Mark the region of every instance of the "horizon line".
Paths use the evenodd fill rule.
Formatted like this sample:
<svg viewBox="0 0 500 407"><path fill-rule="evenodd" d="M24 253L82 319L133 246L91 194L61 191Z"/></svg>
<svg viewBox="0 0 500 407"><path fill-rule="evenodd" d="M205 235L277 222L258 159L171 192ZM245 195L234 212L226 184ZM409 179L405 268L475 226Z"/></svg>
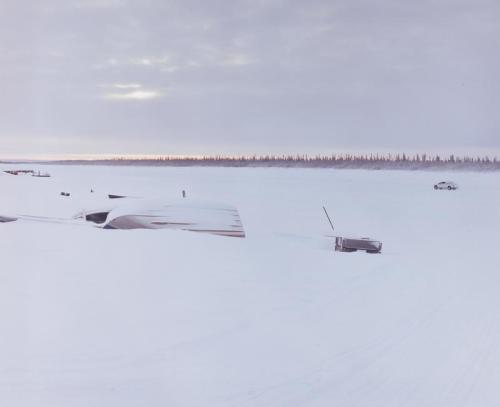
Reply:
<svg viewBox="0 0 500 407"><path fill-rule="evenodd" d="M420 152L393 151L391 152L342 152L320 153L284 153L274 154L270 153L262 154L67 154L45 155L33 155L9 157L0 157L0 162L47 162L70 161L112 161L127 160L132 161L181 160L191 161L214 160L253 160L260 161L266 159L278 161L295 160L321 160L337 158L376 159L376 158L387 160L400 159L404 157L409 160L425 157L429 159L439 158L445 160L452 159L482 159L497 160L500 158L498 154L472 153L462 153L458 154L454 153Z"/></svg>

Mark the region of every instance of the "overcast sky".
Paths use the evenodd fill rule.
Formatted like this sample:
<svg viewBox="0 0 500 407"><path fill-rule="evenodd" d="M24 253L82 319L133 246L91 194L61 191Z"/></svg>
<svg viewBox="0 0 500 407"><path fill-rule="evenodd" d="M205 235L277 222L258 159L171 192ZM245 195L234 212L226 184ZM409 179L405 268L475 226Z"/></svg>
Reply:
<svg viewBox="0 0 500 407"><path fill-rule="evenodd" d="M409 151L484 152L496 155L500 149L500 2L493 0L348 0L317 1L243 0L222 1L164 0L0 0L0 157L65 154L174 154L329 153L337 151Z"/></svg>

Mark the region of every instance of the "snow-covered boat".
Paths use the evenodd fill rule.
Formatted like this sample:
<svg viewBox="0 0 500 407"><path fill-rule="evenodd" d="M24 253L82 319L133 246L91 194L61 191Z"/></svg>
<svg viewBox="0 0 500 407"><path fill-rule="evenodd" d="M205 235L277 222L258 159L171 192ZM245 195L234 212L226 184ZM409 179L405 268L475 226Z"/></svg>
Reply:
<svg viewBox="0 0 500 407"><path fill-rule="evenodd" d="M105 229L172 229L234 237L245 237L245 233L238 210L234 207L223 204L196 202L185 199L178 201L151 200L123 197L123 199L110 200L102 201L103 205L100 209L86 210L81 211L71 218L52 217L21 214L0 216L0 223L19 221L25 221L51 223L63 223L85 225L90 225Z"/></svg>
<svg viewBox="0 0 500 407"><path fill-rule="evenodd" d="M78 212L75 218L80 218L98 225L105 229L176 229L234 237L245 237L244 229L237 209L232 206L213 204L185 202L171 203L157 202L159 201L134 200L109 208Z"/></svg>

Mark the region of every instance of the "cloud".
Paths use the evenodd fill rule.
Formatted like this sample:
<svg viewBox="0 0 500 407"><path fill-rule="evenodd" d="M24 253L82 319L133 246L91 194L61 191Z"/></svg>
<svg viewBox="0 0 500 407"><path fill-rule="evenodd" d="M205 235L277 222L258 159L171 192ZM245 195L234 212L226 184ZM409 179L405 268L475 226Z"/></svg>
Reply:
<svg viewBox="0 0 500 407"><path fill-rule="evenodd" d="M146 69L163 73L173 73L184 70L190 70L203 68L224 67L242 67L254 64L258 62L257 58L247 53L242 52L238 52L238 50L224 49L224 47L217 47L210 45L205 44L194 46L193 52L182 55L167 55L118 58L108 58L104 64L96 65L99 67L104 67L115 68L119 66L124 67L136 67L136 69Z"/></svg>
<svg viewBox="0 0 500 407"><path fill-rule="evenodd" d="M226 57L222 62L221 64L225 66L244 66L249 65L255 63L255 60L251 57L248 55L239 53L237 54L231 54Z"/></svg>
<svg viewBox="0 0 500 407"><path fill-rule="evenodd" d="M110 139L129 133L131 147L139 130L152 146L164 139L170 149L170 135L180 134L178 147L205 145L224 148L231 143L249 149L288 145L290 149L367 148L373 145L397 147L483 146L499 148L500 117L495 109L500 102L500 83L498 79L500 26L495 18L500 11L500 2L489 0L446 0L423 2L352 0L315 0L311 2L272 0L221 2L201 2L197 0L48 0L41 2L0 1L0 14L6 15L0 26L0 36L11 40L0 44L1 134L60 134L61 142L71 132L96 143L96 150L101 140L88 134L108 134ZM156 106L168 100L170 109L138 109L138 105ZM21 24L31 26L31 30L18 30Z"/></svg>
<svg viewBox="0 0 500 407"><path fill-rule="evenodd" d="M125 4L124 0L79 0L74 3L74 7L78 9L104 9L120 7Z"/></svg>
<svg viewBox="0 0 500 407"><path fill-rule="evenodd" d="M133 83L120 83L111 85L110 86L116 89L138 89L142 88L142 86L141 84Z"/></svg>
<svg viewBox="0 0 500 407"><path fill-rule="evenodd" d="M170 66L164 67L159 70L162 72L173 73L179 70L180 68L179 66L174 65Z"/></svg>
<svg viewBox="0 0 500 407"><path fill-rule="evenodd" d="M158 57L149 57L137 58L129 60L128 63L134 65L150 66L167 65L170 63L171 57L167 56L160 56Z"/></svg>
<svg viewBox="0 0 500 407"><path fill-rule="evenodd" d="M145 68L143 69L155 70L159 72L170 73L176 72L183 68L183 65L187 66L187 64L178 63L174 63L173 58L169 56L147 56L149 57L121 58L108 58L105 62L94 65L95 69L111 68L115 69L118 67L137 67L138 69Z"/></svg>
<svg viewBox="0 0 500 407"><path fill-rule="evenodd" d="M158 90L152 89L142 89L142 85L134 83L128 84L117 84L111 85L112 88L121 90L124 92L111 92L104 94L103 98L109 100L136 101L157 99L165 95Z"/></svg>
<svg viewBox="0 0 500 407"><path fill-rule="evenodd" d="M134 60L133 59L132 64L139 65L150 66L154 64L153 60L149 58L142 58L140 59Z"/></svg>

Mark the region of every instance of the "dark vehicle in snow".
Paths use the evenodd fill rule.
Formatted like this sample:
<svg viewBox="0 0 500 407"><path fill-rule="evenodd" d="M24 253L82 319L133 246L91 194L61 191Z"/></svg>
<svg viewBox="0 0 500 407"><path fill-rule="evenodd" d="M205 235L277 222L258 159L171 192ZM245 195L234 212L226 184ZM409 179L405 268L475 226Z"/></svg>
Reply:
<svg viewBox="0 0 500 407"><path fill-rule="evenodd" d="M343 252L354 252L360 250L366 251L368 253L380 253L382 248L382 243L378 241L370 239L365 237L361 238L343 237L337 236L335 240L335 250Z"/></svg>
<svg viewBox="0 0 500 407"><path fill-rule="evenodd" d="M381 253L382 246L381 242L367 237L355 238L356 237L335 236L335 250L342 252L355 252L359 250L365 251L368 253ZM333 231L335 231L333 223L325 207L323 206L324 212Z"/></svg>

